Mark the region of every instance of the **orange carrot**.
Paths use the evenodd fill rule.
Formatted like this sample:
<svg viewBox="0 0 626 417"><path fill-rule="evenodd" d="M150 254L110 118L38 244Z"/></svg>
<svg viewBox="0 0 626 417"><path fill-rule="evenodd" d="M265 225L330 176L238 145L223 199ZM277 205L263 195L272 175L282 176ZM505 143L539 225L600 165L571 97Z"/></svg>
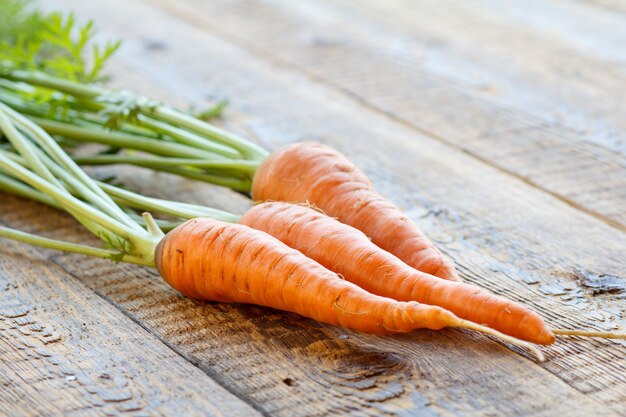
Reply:
<svg viewBox="0 0 626 417"><path fill-rule="evenodd" d="M530 345L503 335L493 330L462 319L442 308L413 302L401 302L369 293L356 285L342 279L318 263L263 232L241 225L235 225L210 219L202 218L187 221L166 235L158 245L155 256L155 265L164 279L183 294L193 298L223 302L250 303L293 312L327 323L366 332L379 334L408 332L422 328L437 330L446 327L463 327L487 333L532 350L541 358L540 353Z"/></svg>
<svg viewBox="0 0 626 417"><path fill-rule="evenodd" d="M252 197L258 201L284 201L298 203L309 203L319 208L329 215L364 232L378 246L392 253L410 266L426 273L454 281L461 281L451 261L444 256L413 222L391 203L378 194L365 174L340 153L333 149L317 143L302 142L275 152L264 161L255 175L252 187Z"/></svg>
<svg viewBox="0 0 626 417"><path fill-rule="evenodd" d="M515 302L493 294L474 285L443 280L411 268L393 255L374 245L361 231L340 222L306 206L280 202L269 202L254 206L244 214L240 223L268 233L329 269L340 274L346 279L371 293L401 301L413 301L443 307L461 318L486 325L508 335L535 343L551 344L555 337L538 314Z"/></svg>

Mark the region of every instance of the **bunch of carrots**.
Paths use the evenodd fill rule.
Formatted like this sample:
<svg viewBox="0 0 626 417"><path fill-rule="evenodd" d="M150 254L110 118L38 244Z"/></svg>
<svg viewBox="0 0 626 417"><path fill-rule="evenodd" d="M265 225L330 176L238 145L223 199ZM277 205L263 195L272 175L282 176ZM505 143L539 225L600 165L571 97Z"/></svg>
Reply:
<svg viewBox="0 0 626 417"><path fill-rule="evenodd" d="M51 14L31 37L30 57L0 61L0 130L6 141L0 145L0 189L65 210L104 241L105 249L44 238L0 226L0 236L51 248L155 267L169 284L187 296L211 301L251 303L293 312L324 322L365 332L382 334L408 332L422 328L437 330L447 327L470 328L532 350L541 361L542 355L531 343L552 344L557 333L605 337L625 337L620 334L549 329L538 314L513 301L461 281L454 267L408 217L376 192L365 174L339 152L318 143L297 143L270 154L256 145L189 114L134 94L107 89L97 82L100 69L117 46L96 49L96 62L91 69L80 55L92 36L90 24L75 31L73 19ZM147 197L91 179L78 165L108 164L125 163L166 171L248 192L258 204L240 216L205 207ZM105 152L77 157L67 151L79 141L107 145ZM15 39L6 42L7 50L30 41ZM169 221L155 219L150 212L171 215ZM50 65L50 50L56 58L57 65Z"/></svg>

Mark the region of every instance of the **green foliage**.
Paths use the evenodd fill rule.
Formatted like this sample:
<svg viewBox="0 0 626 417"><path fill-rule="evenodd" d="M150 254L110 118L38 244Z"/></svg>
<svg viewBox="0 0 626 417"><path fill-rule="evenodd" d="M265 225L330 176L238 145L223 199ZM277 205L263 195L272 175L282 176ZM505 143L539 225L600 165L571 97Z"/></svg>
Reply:
<svg viewBox="0 0 626 417"><path fill-rule="evenodd" d="M102 71L106 62L120 46L121 42L109 42L101 46L93 42L95 34L94 24L90 21L81 26L77 24L73 14L64 15L60 13L53 13L43 16L37 12L26 13L24 9L16 6L19 2L12 0L0 0L0 4L7 2L13 5L10 14L26 17L17 17L17 23L13 24L9 29L5 29L0 37L0 61L5 70L18 70L39 71L72 81L87 83L98 81L102 79Z"/></svg>
<svg viewBox="0 0 626 417"><path fill-rule="evenodd" d="M224 99L219 102L214 106L210 108L200 112L195 115L198 119L205 121L209 121L213 119L221 117L224 110L229 104L228 100Z"/></svg>
<svg viewBox="0 0 626 417"><path fill-rule="evenodd" d="M131 243L127 240L120 237L113 233L103 230L99 230L97 233L98 237L103 241L103 245L105 249L119 251L119 260L117 262L121 261L124 256L132 253L132 247ZM118 255L111 255L113 259Z"/></svg>
<svg viewBox="0 0 626 417"><path fill-rule="evenodd" d="M136 96L123 91L120 91L98 97L96 101L109 105L99 113L107 118L103 126L111 130L120 130L120 125L125 122L139 123L138 119L140 112L149 111L159 106L161 102L146 97Z"/></svg>
<svg viewBox="0 0 626 417"><path fill-rule="evenodd" d="M45 21L45 30L41 32L40 38L43 42L44 48L39 55L40 60L39 65L52 74L72 81L85 82L97 82L101 77L100 73L106 62L121 45L121 41L106 44L102 47L91 42L96 33L92 21L77 27L73 13L65 16L58 13L51 13ZM90 66L86 61L90 45L92 52Z"/></svg>
<svg viewBox="0 0 626 417"><path fill-rule="evenodd" d="M50 13L44 14L30 8L30 0L0 0L0 77L4 76L9 77L15 71L39 72L58 77L69 81L90 84L105 79L102 73L106 63L119 47L121 42L111 42L100 44L94 42L95 30L93 22L88 22L83 25L78 25L73 14ZM59 120L67 120L69 111L74 103L72 97L47 88L28 86L16 82L13 86L1 85L0 89L19 99L44 116Z"/></svg>
<svg viewBox="0 0 626 417"><path fill-rule="evenodd" d="M121 252L117 252L119 253L111 254L109 257L110 260L117 264L123 261L126 254L125 254Z"/></svg>
<svg viewBox="0 0 626 417"><path fill-rule="evenodd" d="M27 0L0 0L0 40L7 41L13 44L18 34L23 34L28 37L32 34L38 32L41 25L42 18L41 14L35 11L31 11L30 6L33 1Z"/></svg>

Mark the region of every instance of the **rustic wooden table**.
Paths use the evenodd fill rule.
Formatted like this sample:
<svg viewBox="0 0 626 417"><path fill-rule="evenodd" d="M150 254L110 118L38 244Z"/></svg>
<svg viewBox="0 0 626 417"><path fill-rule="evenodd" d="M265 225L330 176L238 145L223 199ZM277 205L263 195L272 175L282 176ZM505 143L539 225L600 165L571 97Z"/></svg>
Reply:
<svg viewBox="0 0 626 417"><path fill-rule="evenodd" d="M624 324L626 284L626 5L616 0L505 2L492 1L336 0L207 1L199 0L45 0L45 7L76 10L79 19L95 18L104 38L125 38L111 71L117 84L181 105L225 97L232 101L222 123L269 148L308 138L334 145L365 169L381 192L398 203L456 263L464 279L527 304L542 313L552 327L610 329ZM456 330L424 331L397 337L375 337L354 333L264 308L196 302L180 296L148 269L53 252L3 240L0 245L0 414L8 416L167 415L251 416L256 415L303 416L323 415L606 416L626 414L626 345L616 341L564 339L544 350L548 359L543 365L484 336ZM251 203L241 195L167 176L115 169L127 185L148 193L242 211ZM69 216L0 193L0 222L59 238L91 241Z"/></svg>

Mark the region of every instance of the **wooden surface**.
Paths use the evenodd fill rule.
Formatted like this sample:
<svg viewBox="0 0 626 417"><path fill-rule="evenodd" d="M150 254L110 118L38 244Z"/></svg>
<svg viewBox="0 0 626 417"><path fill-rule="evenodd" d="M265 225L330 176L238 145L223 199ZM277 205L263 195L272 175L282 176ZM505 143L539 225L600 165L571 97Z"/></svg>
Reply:
<svg viewBox="0 0 626 417"><path fill-rule="evenodd" d="M45 7L74 9L80 19L96 18L103 37L126 39L111 71L116 84L183 106L217 98L231 99L223 124L270 148L309 138L336 146L365 170L382 193L400 204L454 261L466 280L525 303L543 314L552 327L608 329L625 325L626 263L626 109L623 96L626 78L626 17L622 3L605 1L495 2L308 0L300 1L96 0L48 0ZM324 415L477 416L626 415L626 343L565 338L545 350L547 362L540 365L488 338L465 331L418 332L398 337L375 337L344 331L293 315L256 307L195 302L179 295L148 269L48 251L2 240L0 248L0 415L11 415ZM137 170L115 169L116 174L130 187L158 196L178 198L241 212L250 204L243 196L213 187ZM0 194L0 222L62 239L94 241L68 217L38 205ZM95 175L111 174L111 169L99 169Z"/></svg>

